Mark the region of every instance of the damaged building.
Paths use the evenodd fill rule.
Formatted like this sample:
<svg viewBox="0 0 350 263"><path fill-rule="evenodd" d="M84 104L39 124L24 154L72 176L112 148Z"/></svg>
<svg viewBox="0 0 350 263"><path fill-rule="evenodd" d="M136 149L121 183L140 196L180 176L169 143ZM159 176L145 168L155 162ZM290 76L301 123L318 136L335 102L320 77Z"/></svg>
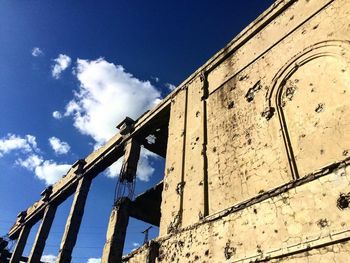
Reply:
<svg viewBox="0 0 350 263"><path fill-rule="evenodd" d="M102 258L102 263L133 262L161 263L173 262L350 262L350 185L350 0L276 0L274 4L155 107L135 121L127 117L119 126L119 131L109 142L85 158L77 161L64 178L42 192L40 200L19 214L16 222L8 233L9 239L17 241L13 251L6 250L6 240L0 240L1 262L39 262L58 206L70 196L74 196L57 259L58 263L70 262L78 234L91 181L99 174L119 159L124 158L118 186L119 197L111 211ZM164 180L135 198L131 197L141 145L150 151L165 158ZM130 216L159 227L159 236L127 255L122 254ZM31 227L39 221L40 225L30 255L22 255Z"/></svg>

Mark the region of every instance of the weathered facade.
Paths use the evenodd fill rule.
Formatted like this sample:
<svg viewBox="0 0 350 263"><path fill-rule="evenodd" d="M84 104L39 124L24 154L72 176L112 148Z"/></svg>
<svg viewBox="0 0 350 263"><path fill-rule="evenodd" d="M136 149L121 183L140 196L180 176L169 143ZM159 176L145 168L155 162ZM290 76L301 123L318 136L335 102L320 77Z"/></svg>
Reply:
<svg viewBox="0 0 350 263"><path fill-rule="evenodd" d="M7 257L11 263L19 262L31 226L43 219L28 262L36 262L40 258L56 209L68 196L75 194L57 262L70 262L91 180L124 154L123 179L130 183L134 180L140 145L166 158L165 180L135 199L124 197L118 200L111 214L102 262L304 262L349 262L350 258L350 184L350 0L281 0L276 2L224 48L193 74L155 108L134 122L128 119L119 126L120 130L105 146L75 164L65 177L42 194L42 198L26 211L22 212L8 234L11 239L17 239L17 246ZM123 244L130 216L161 227L159 236L122 259ZM149 143L147 137L151 134L156 138L154 143Z"/></svg>

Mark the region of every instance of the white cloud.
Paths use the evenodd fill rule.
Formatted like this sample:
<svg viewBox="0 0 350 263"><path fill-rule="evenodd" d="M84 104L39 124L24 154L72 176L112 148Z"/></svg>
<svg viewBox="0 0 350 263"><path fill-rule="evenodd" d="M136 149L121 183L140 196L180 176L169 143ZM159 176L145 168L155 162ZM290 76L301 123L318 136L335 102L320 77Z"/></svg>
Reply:
<svg viewBox="0 0 350 263"><path fill-rule="evenodd" d="M16 160L16 164L21 166L29 170L33 170L43 162L43 161L42 157L35 154L31 154L30 156L25 159L24 160L20 158Z"/></svg>
<svg viewBox="0 0 350 263"><path fill-rule="evenodd" d="M133 242L132 245L135 247L139 247L140 245L141 244L137 242Z"/></svg>
<svg viewBox="0 0 350 263"><path fill-rule="evenodd" d="M75 71L76 76L80 83L80 89L74 94L74 99L69 102L66 107L66 116L73 116L74 122L74 126L82 133L90 136L98 143L105 142L116 133L115 126L127 116L135 119L140 116L143 112L155 105L160 100L160 92L148 81L142 81L136 78L131 74L126 72L122 66L107 62L107 61L101 58L93 61L78 59Z"/></svg>
<svg viewBox="0 0 350 263"><path fill-rule="evenodd" d="M0 157L12 151L19 150L23 152L29 152L36 151L38 150L37 146L36 139L35 137L31 135L27 135L24 137L22 137L18 135L12 134L8 134L7 136L0 139Z"/></svg>
<svg viewBox="0 0 350 263"><path fill-rule="evenodd" d="M59 138L55 137L50 137L49 140L50 145L57 155L58 154L65 154L69 152L70 148L69 144L66 142L60 140Z"/></svg>
<svg viewBox="0 0 350 263"><path fill-rule="evenodd" d="M32 54L31 52L32 56L36 57L45 55L44 54L44 52L38 47L34 47L32 50Z"/></svg>
<svg viewBox="0 0 350 263"><path fill-rule="evenodd" d="M164 85L171 91L175 89L176 87L176 86L170 83L165 83Z"/></svg>
<svg viewBox="0 0 350 263"><path fill-rule="evenodd" d="M53 118L57 119L61 119L62 118L62 114L58 111L54 111L52 114Z"/></svg>
<svg viewBox="0 0 350 263"><path fill-rule="evenodd" d="M35 174L40 180L44 180L46 184L52 184L54 183L67 173L71 166L67 164L58 164L51 160L46 160L41 156L39 155L40 151L37 145L36 137L32 135L27 135L23 137L13 134L8 134L7 136L0 139L0 156L1 158L4 154L8 154L14 151L19 151L24 158L17 158L15 164L35 173ZM51 137L58 140L57 151L63 152L67 150L67 145L69 151L69 145L61 141L54 137Z"/></svg>
<svg viewBox="0 0 350 263"><path fill-rule="evenodd" d="M136 119L147 110L159 103L161 96L160 92L148 81L143 81L138 79L128 72L120 65L116 65L107 61L102 58L95 60L91 60L77 59L77 65L74 72L80 84L79 90L74 93L74 97L66 106L65 116L71 116L74 122L74 126L83 134L91 136L95 141L95 148L103 144L117 132L115 126L127 116ZM147 181L155 170L150 165L151 154L147 154L142 151L138 171L138 177L140 180ZM118 175L121 167L121 160L120 160L107 170L107 176L114 177Z"/></svg>
<svg viewBox="0 0 350 263"><path fill-rule="evenodd" d="M106 176L112 178L119 176L120 171L122 166L122 158L120 158L117 162L113 163L111 166L110 165L106 171Z"/></svg>
<svg viewBox="0 0 350 263"><path fill-rule="evenodd" d="M52 255L44 255L41 257L41 261L47 263L55 263L57 258L56 256Z"/></svg>
<svg viewBox="0 0 350 263"><path fill-rule="evenodd" d="M63 177L68 171L71 167L71 165L65 164L58 164L55 162L51 160L45 160L43 163L35 168L35 174L40 180L44 180L47 185L49 185L53 184Z"/></svg>
<svg viewBox="0 0 350 263"><path fill-rule="evenodd" d="M62 72L70 66L71 62L71 58L68 56L63 54L59 54L59 55L55 60L54 58L55 63L52 67L52 76L57 79L59 78Z"/></svg>
<svg viewBox="0 0 350 263"><path fill-rule="evenodd" d="M66 110L65 115L66 116L74 115L74 113L79 114L79 112L83 112L84 111L75 100L70 101L66 106ZM76 92L75 95L79 97L79 96Z"/></svg>
<svg viewBox="0 0 350 263"><path fill-rule="evenodd" d="M71 167L71 165L65 164L58 164L51 160L44 160L42 157L35 154L31 154L25 159L18 158L15 163L16 164L23 167L30 171L33 171L38 179L45 181L45 185L50 185L55 183L65 175Z"/></svg>
<svg viewBox="0 0 350 263"><path fill-rule="evenodd" d="M26 135L26 138L28 142L31 146L33 150L38 150L37 146L36 137L31 135Z"/></svg>
<svg viewBox="0 0 350 263"><path fill-rule="evenodd" d="M141 149L140 159L138 165L137 173L137 177L140 181L147 182L149 181L151 177L155 170L156 169L152 167L150 161L151 158L159 158L155 154L149 151L144 148Z"/></svg>
<svg viewBox="0 0 350 263"><path fill-rule="evenodd" d="M101 258L89 258L87 262L88 263L100 263L101 262Z"/></svg>

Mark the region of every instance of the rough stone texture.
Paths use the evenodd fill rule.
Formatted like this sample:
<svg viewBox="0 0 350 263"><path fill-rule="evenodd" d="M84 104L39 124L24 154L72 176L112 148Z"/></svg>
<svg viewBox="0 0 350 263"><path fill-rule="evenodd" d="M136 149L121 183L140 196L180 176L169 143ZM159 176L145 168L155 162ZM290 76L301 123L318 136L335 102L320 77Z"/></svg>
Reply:
<svg viewBox="0 0 350 263"><path fill-rule="evenodd" d="M346 119L349 109L349 88L346 84L350 79L350 71L348 61L349 45L346 41L349 29L339 26L339 30L334 30L334 16L340 26L347 23L349 18L340 14L339 9L350 10L349 2L344 1L337 1L321 10L316 16L297 29L284 40L241 71L231 67L230 74L232 78L210 95L208 107L208 131L209 189L210 211L214 212L224 208L229 203L240 201L287 181L297 175L301 177L330 162L343 159L350 146L346 141L349 141L348 125ZM322 1L299 1L267 27L286 27L296 10L305 9L302 13L307 16L310 7L316 10L323 6ZM244 50L252 47L245 45L209 75L209 89L211 89L211 78L219 79L216 72L228 71L229 65L247 65L237 61L246 58ZM293 153L286 155L285 143L280 129L288 129L290 142ZM271 96L271 105L275 110L274 114L268 121L261 115L269 105L268 96ZM269 36L275 36L267 28L254 37L259 39L260 46L274 38L263 37L266 30ZM287 157L295 161L297 168L296 175L291 174ZM257 83L261 88L254 91L249 102L246 96ZM216 196L216 191L224 191L227 195ZM282 89L277 99L276 91L280 84ZM284 127L279 120L284 117ZM309 156L316 158L310 162ZM228 107L233 101L234 107ZM307 32L307 38L302 36ZM299 63L298 68L292 68ZM280 100L276 106L276 99ZM285 116L279 116L281 112Z"/></svg>
<svg viewBox="0 0 350 263"><path fill-rule="evenodd" d="M203 115L204 117L202 106L203 88L202 90L203 84L199 77L188 85L188 91L186 137L184 172L183 203L183 211L182 228L193 224L205 216L204 207L205 207L204 192L204 186L203 141Z"/></svg>
<svg viewBox="0 0 350 263"><path fill-rule="evenodd" d="M160 242L160 250L157 262L193 262L197 261L204 262L252 262L275 257L285 254L293 253L346 238L349 239L350 226L347 219L350 215L350 208L341 209L337 208L337 201L342 193L349 193L350 166L338 169L334 172L275 196L254 204L245 206L234 212L227 211L212 217L207 217L207 221L188 228L176 235L167 237ZM350 257L350 251L348 246L345 254Z"/></svg>
<svg viewBox="0 0 350 263"><path fill-rule="evenodd" d="M161 214L160 235L164 235L175 230L181 225L182 213L182 189L184 185L183 182L183 169L185 142L186 133L185 132L186 114L187 100L187 89L180 90L172 100L171 105L171 114L169 122L169 132L165 170L164 185L162 196Z"/></svg>
<svg viewBox="0 0 350 263"><path fill-rule="evenodd" d="M140 249L130 254L127 258L123 259L123 262L133 263L146 262L147 262L149 254L149 250L147 248L143 247L140 248Z"/></svg>
<svg viewBox="0 0 350 263"><path fill-rule="evenodd" d="M339 263L349 263L350 242L343 242L340 243L312 250L285 258L272 260L269 262L278 262L301 263L307 263L311 262L324 263L328 263L332 262Z"/></svg>
<svg viewBox="0 0 350 263"><path fill-rule="evenodd" d="M256 93L252 102L247 102L244 97L248 89L254 85L254 80L246 84L245 91L240 89L240 83L235 80L231 80L224 85L220 90L210 96L208 102L208 160L209 208L210 214L223 209L228 206L244 200L264 191L282 184L292 179L290 174L288 162L278 121L276 116L269 121L261 116L262 109L258 109L257 100L264 101L264 96L262 89Z"/></svg>
<svg viewBox="0 0 350 263"><path fill-rule="evenodd" d="M132 252L127 256L123 258L123 262L134 263L141 263L139 262L148 263L154 263L157 256L158 256L159 244L153 241L149 241L149 242L143 245L143 246Z"/></svg>

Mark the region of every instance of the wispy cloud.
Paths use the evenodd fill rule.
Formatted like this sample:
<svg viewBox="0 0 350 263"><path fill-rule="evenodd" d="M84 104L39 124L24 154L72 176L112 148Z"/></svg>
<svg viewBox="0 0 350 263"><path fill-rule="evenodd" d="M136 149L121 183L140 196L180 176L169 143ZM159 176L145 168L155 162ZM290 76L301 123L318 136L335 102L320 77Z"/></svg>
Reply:
<svg viewBox="0 0 350 263"><path fill-rule="evenodd" d="M170 83L166 83L164 84L165 86L166 87L171 91L175 89L176 87L176 86Z"/></svg>
<svg viewBox="0 0 350 263"><path fill-rule="evenodd" d="M42 157L36 154L31 154L25 159L20 158L16 160L16 164L21 166L27 169L28 170L35 170L35 168L39 166L43 161Z"/></svg>
<svg viewBox="0 0 350 263"><path fill-rule="evenodd" d="M59 138L55 137L50 137L49 140L50 145L56 154L64 154L68 153L70 149L70 145L66 142L60 140Z"/></svg>
<svg viewBox="0 0 350 263"><path fill-rule="evenodd" d="M59 164L51 160L45 160L41 154L36 141L36 137L32 135L27 135L23 137L13 134L8 134L8 135L0 139L0 157L2 157L6 154L15 153L17 157L15 164L33 172L37 178L44 181L48 185L54 183L67 173L71 166L67 164ZM58 151L65 151L67 147L65 144L59 141L60 144L56 145Z"/></svg>
<svg viewBox="0 0 350 263"><path fill-rule="evenodd" d="M44 52L38 47L34 47L32 50L32 56L36 57L43 56L44 54Z"/></svg>
<svg viewBox="0 0 350 263"><path fill-rule="evenodd" d="M52 114L53 118L57 119L61 119L62 118L62 114L58 111L54 111Z"/></svg>
<svg viewBox="0 0 350 263"><path fill-rule="evenodd" d="M51 160L45 160L40 156L36 154L31 154L25 159L20 158L16 160L16 164L23 167L30 171L34 172L37 178L44 181L46 185L50 185L55 183L65 175L71 167L71 165L65 164L59 164Z"/></svg>
<svg viewBox="0 0 350 263"><path fill-rule="evenodd" d="M59 56L55 59L54 60L55 64L52 67L52 76L56 79L58 79L63 71L67 69L70 66L71 62L71 58L68 56L64 54L59 54Z"/></svg>
<svg viewBox="0 0 350 263"><path fill-rule="evenodd" d="M37 151L38 150L37 146L36 139L35 137L31 135L27 135L23 137L13 134L6 134L8 135L0 139L0 157L12 151L19 150L25 152Z"/></svg>
<svg viewBox="0 0 350 263"><path fill-rule="evenodd" d="M151 76L152 81L153 80L157 83L161 80L157 77L155 77Z"/></svg>

